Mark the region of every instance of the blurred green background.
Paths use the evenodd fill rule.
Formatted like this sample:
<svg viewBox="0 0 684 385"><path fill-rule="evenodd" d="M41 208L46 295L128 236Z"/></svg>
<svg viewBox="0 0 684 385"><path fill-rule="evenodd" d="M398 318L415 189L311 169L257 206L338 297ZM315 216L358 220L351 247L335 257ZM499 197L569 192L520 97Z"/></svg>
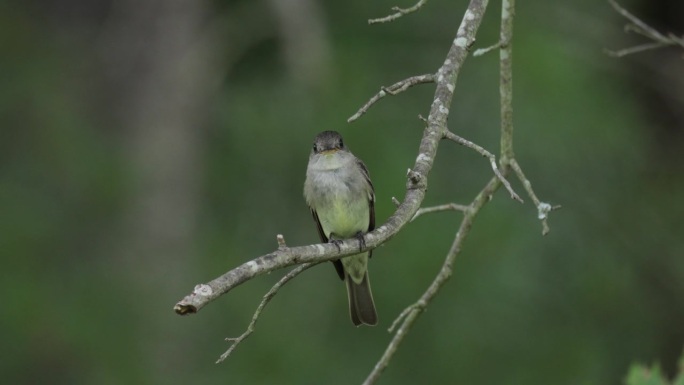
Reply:
<svg viewBox="0 0 684 385"><path fill-rule="evenodd" d="M376 189L378 223L393 213L392 197L403 198L406 169L414 163L422 126L416 115L427 115L434 88L427 84L382 101L352 125L345 120L381 87L412 75L433 72L441 65L468 2L431 0L421 11L390 24L368 26L366 19L386 15L397 0L318 2L313 0L187 1L28 0L0 2L0 288L2 292L0 370L6 384L355 384L366 377L392 337L385 330L403 308L417 299L438 271L461 217L453 212L421 217L375 253L370 270L381 324L374 328L354 328L349 320L344 287L329 264L314 267L283 288L263 313L256 331L220 366L213 363L229 345L222 340L242 333L262 296L283 272L253 279L189 318L175 315L171 307L195 286L275 247L278 232L293 246L317 242L316 230L301 194L311 141L318 131L340 130L350 148L368 164ZM543 238L532 202L517 204L502 190L481 213L456 263L453 278L419 320L381 379L380 384L619 384L633 362L658 363L671 376L684 346L684 167L684 62L681 51L668 49L613 60L602 49L627 47L644 41L622 32L623 21L605 1L579 0L571 2L518 2L514 50L516 154L541 199L564 207L550 216L551 233ZM451 130L495 152L498 148L498 54L468 59L459 77L449 123ZM471 151L444 141L440 147L424 205L468 202L492 175L487 161ZM681 0L631 1L623 4L660 30L683 33ZM493 44L498 36L500 2L492 1L474 48Z"/></svg>

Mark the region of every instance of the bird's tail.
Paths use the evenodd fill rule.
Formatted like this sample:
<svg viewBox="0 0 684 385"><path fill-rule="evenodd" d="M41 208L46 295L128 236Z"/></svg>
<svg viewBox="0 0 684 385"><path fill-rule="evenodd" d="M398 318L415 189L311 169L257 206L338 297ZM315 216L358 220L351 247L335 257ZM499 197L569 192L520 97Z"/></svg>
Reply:
<svg viewBox="0 0 684 385"><path fill-rule="evenodd" d="M355 326L358 326L364 324L373 326L377 324L377 315L373 299L368 276L367 271L363 277L362 281L356 284L348 273L345 279L347 286L350 313L351 319Z"/></svg>

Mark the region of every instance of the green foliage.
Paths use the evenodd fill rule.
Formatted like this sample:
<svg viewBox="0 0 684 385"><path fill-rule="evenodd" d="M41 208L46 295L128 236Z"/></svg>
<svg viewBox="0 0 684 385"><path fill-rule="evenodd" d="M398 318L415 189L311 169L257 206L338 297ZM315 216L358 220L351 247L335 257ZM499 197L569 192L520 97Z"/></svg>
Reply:
<svg viewBox="0 0 684 385"><path fill-rule="evenodd" d="M654 365L650 368L644 365L636 364L631 366L625 382L628 385L684 385L684 355L680 358L679 371L675 378L670 382L662 372L658 365Z"/></svg>

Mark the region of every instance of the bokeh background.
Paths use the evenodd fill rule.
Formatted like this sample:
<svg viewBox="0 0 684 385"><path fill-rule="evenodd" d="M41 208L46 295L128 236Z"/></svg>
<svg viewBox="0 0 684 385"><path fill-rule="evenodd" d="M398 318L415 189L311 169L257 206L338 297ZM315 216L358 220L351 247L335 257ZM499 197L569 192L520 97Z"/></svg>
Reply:
<svg viewBox="0 0 684 385"><path fill-rule="evenodd" d="M437 273L461 218L454 212L421 217L375 253L370 270L381 323L377 328L354 328L349 321L344 287L329 264L314 267L283 288L263 313L256 331L224 364L213 363L228 346L222 339L241 334L262 296L283 272L253 279L189 318L174 315L172 306L195 286L276 247L276 234L283 233L291 246L318 242L315 228L301 194L310 145L316 133L325 129L342 131L350 148L368 164L377 192L377 216L380 224L393 212L392 196L403 198L406 170L414 161L423 124L416 117L428 113L434 87L428 84L384 100L353 125L345 120L381 87L415 74L434 72L442 63L468 2L431 0L421 11L390 24L368 26L366 19L386 15L397 0L356 1L272 0L213 1L149 0L1 1L0 7L0 289L2 293L0 367L4 384L359 384L390 341L386 328L404 307L416 300ZM516 154L541 199L564 206L550 218L551 233L544 238L530 199L522 206L500 191L477 219L447 286L422 316L379 382L383 384L619 384L633 362L656 363L672 376L684 344L684 87L684 52L670 48L620 59L608 58L603 48L622 48L645 41L623 33L624 22L605 1L579 0L570 2L518 2L514 50ZM496 152L498 148L498 54L468 59L459 77L449 123L451 130ZM444 141L440 147L425 204L467 203L491 176L488 163L474 152ZM623 4L658 29L682 34L684 5L680 0L632 0ZM500 2L492 1L474 47L494 44L498 35Z"/></svg>

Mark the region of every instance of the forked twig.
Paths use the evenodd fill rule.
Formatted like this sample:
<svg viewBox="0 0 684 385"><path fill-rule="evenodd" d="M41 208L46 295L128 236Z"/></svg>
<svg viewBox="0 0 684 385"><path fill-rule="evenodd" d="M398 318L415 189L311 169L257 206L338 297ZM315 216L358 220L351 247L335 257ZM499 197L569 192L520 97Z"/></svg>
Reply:
<svg viewBox="0 0 684 385"><path fill-rule="evenodd" d="M450 131L445 132L445 138L453 141L466 147L473 149L481 155L488 158L492 169L497 178L499 179L510 194L512 199L516 200L521 203L525 203L513 189L510 184L501 173L496 164L496 157L491 153L480 146L457 135Z"/></svg>
<svg viewBox="0 0 684 385"><path fill-rule="evenodd" d="M653 41L651 42L615 51L606 49L604 51L611 56L616 57L621 57L632 54L660 48L663 47L676 45L684 48L684 36L678 37L671 33L663 34L650 26L618 4L615 0L607 0L618 13L631 22L624 27L626 32L631 31L639 34Z"/></svg>
<svg viewBox="0 0 684 385"><path fill-rule="evenodd" d="M395 11L395 13L381 18L371 19L370 18L367 23L372 24L390 22L395 20L407 14L412 13L420 9L428 0L419 0L416 4L411 7L404 9L397 6L392 7L392 11Z"/></svg>
<svg viewBox="0 0 684 385"><path fill-rule="evenodd" d="M405 91L410 87L420 84L429 83L435 83L435 74L424 74L422 75L414 76L400 81L388 87L381 87L381 90L376 94L353 115L346 121L350 123L356 120L368 111L369 108L378 101L389 94L393 96Z"/></svg>
<svg viewBox="0 0 684 385"><path fill-rule="evenodd" d="M264 308L277 293L280 288L289 281L304 271L319 263L307 263L300 265L281 278L264 296L261 302L257 308L246 330L240 336L232 338L231 337L224 339L229 342L230 340L231 344L227 351L222 354L216 362L217 364L222 362L231 355L231 354L241 342L254 332L255 326Z"/></svg>

